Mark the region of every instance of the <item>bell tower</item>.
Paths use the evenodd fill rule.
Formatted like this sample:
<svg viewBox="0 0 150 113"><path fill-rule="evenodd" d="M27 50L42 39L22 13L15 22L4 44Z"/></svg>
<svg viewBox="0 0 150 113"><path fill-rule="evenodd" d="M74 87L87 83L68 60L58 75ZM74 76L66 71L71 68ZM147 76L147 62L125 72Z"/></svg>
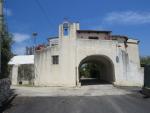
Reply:
<svg viewBox="0 0 150 113"><path fill-rule="evenodd" d="M59 25L59 38L73 38L74 37L75 39L76 31L80 29L79 27L79 23L73 23L66 21L63 22L63 23Z"/></svg>
<svg viewBox="0 0 150 113"><path fill-rule="evenodd" d="M69 34L69 32L70 28L69 30L70 24L70 23L66 21L63 23L63 34L64 36L68 36Z"/></svg>

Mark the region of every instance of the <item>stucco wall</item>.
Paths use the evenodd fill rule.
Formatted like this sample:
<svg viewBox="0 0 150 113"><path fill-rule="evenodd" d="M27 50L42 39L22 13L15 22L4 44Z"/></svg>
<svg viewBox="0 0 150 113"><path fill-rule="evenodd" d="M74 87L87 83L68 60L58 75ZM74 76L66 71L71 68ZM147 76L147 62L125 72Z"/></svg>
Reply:
<svg viewBox="0 0 150 113"><path fill-rule="evenodd" d="M34 64L19 64L21 65L17 64L13 64L15 65L11 65L11 69L10 67L11 71L10 76L12 85L19 85L20 82L20 85L23 84L33 85L33 81L35 73L34 75Z"/></svg>
<svg viewBox="0 0 150 113"><path fill-rule="evenodd" d="M13 64L12 69L10 77L11 76L12 85L17 85L18 83L18 69L19 65L14 65Z"/></svg>
<svg viewBox="0 0 150 113"><path fill-rule="evenodd" d="M71 55L72 48L69 47L71 46L68 39L69 38L67 38L60 42L65 46L56 46L52 48L48 48L46 49L42 52L36 54L35 57L35 63L36 71L35 69L36 75L35 83L36 85L49 86L75 86L75 79L74 72L75 74L74 57L72 53ZM52 64L52 56L54 55L58 55L59 57L59 64Z"/></svg>
<svg viewBox="0 0 150 113"><path fill-rule="evenodd" d="M132 41L130 40L129 39L130 43L128 43L127 51L129 59L129 63L128 72L130 76L130 78L128 78L128 82L129 81L132 83L130 84L134 83L138 85L143 86L144 82L143 84L144 80L144 72L142 68L140 66L139 48L138 41L135 42L133 39Z"/></svg>
<svg viewBox="0 0 150 113"><path fill-rule="evenodd" d="M35 57L35 72L36 76L35 81L35 85L44 86L75 86L79 84L79 72L78 68L81 61L88 56L94 55L98 55L107 56L110 60L112 63L114 67L115 80L114 84L116 85L133 86L141 86L143 83L142 69L140 67L138 45L131 45L129 44L127 48L125 47L124 42L115 40L101 40L106 35L100 35L101 39L99 40L89 39L82 39L77 36L81 36L76 33L77 32L75 31L79 29L79 25L74 23L69 26L69 32L68 36L64 36L63 33L63 27L64 26L60 25L59 30L59 45L52 47L48 47L42 51L38 52L36 52ZM58 65L52 64L52 56L54 55L59 55L59 63ZM89 37L86 34L85 37ZM109 68L109 66L106 67Z"/></svg>
<svg viewBox="0 0 150 113"><path fill-rule="evenodd" d="M115 48L115 42L114 42L110 40L99 40L83 39L78 39L77 42L77 66L79 66L80 62L84 59L89 56L95 55L106 56L111 60L115 68L115 65L117 65L115 62L115 57L116 53ZM115 72L117 73L117 69Z"/></svg>

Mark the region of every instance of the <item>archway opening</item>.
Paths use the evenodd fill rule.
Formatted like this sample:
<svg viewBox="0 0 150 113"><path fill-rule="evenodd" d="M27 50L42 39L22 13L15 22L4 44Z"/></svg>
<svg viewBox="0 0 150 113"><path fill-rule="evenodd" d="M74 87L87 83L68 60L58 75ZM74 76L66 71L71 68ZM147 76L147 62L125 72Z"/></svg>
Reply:
<svg viewBox="0 0 150 113"><path fill-rule="evenodd" d="M89 56L85 58L80 62L79 69L79 80L82 86L83 85L87 85L104 84L113 84L114 80L115 82L114 68L113 61L112 63L111 59L106 56L98 55L91 55L93 56Z"/></svg>

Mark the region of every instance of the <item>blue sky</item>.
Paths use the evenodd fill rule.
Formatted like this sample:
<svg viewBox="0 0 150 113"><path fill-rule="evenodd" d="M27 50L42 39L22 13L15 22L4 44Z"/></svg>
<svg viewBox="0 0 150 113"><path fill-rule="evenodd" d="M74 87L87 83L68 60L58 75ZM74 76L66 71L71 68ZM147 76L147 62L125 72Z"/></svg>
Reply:
<svg viewBox="0 0 150 113"><path fill-rule="evenodd" d="M5 0L5 13L8 26L10 32L14 35L14 39L15 43L13 44L12 49L15 54L24 54L25 50L25 46L29 46L33 44L32 32L37 32L38 34L37 39L37 43L46 43L48 37L53 36L57 36L58 32L58 25L63 22L64 18L68 18L69 21L76 22L80 22L81 29L86 29L107 30L111 30L113 34L127 35L132 38L140 39L140 52L141 56L145 56L150 55L150 0Z"/></svg>

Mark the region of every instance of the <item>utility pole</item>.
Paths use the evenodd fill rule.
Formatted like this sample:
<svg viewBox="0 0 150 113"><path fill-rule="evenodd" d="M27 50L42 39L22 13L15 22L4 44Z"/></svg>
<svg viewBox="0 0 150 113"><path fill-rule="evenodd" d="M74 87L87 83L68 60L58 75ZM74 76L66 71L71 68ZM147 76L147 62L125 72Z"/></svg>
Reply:
<svg viewBox="0 0 150 113"><path fill-rule="evenodd" d="M3 29L3 0L0 0L0 33L2 33Z"/></svg>
<svg viewBox="0 0 150 113"><path fill-rule="evenodd" d="M1 51L2 43L3 29L3 18L4 20L3 15L3 0L0 0L0 75L1 73Z"/></svg>
<svg viewBox="0 0 150 113"><path fill-rule="evenodd" d="M35 55L35 50L37 45L36 42L36 38L38 34L39 33L34 32L32 33L33 39L34 43L33 41L34 45L34 47L33 45L34 50L33 54Z"/></svg>
<svg viewBox="0 0 150 113"><path fill-rule="evenodd" d="M3 20L4 18L3 15L4 17L3 12L3 0L0 0L0 35L4 34L3 33Z"/></svg>

